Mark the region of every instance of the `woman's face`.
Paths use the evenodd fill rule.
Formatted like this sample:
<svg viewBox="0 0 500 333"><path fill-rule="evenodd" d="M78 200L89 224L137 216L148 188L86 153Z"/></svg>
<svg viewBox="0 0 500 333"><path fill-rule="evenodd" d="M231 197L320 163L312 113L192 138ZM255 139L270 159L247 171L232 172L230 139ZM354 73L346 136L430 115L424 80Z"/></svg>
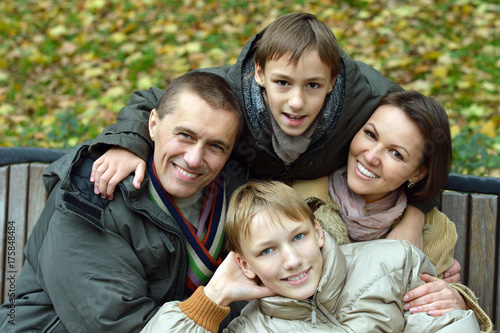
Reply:
<svg viewBox="0 0 500 333"><path fill-rule="evenodd" d="M351 190L365 197L366 201L374 201L382 198L408 181L417 182L427 174L427 168L420 165L423 158L424 139L416 125L400 108L390 105L384 105L377 108L370 118L353 139L350 146L347 169L347 181Z"/></svg>

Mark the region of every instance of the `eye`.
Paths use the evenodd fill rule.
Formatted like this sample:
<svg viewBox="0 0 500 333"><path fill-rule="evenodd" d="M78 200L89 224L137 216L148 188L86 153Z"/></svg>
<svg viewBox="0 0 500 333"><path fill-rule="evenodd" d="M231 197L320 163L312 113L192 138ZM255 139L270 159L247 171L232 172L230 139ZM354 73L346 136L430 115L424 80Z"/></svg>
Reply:
<svg viewBox="0 0 500 333"><path fill-rule="evenodd" d="M221 152L225 152L225 148L222 146L218 144L212 144L211 147L216 150Z"/></svg>
<svg viewBox="0 0 500 333"><path fill-rule="evenodd" d="M178 135L181 139L192 140L193 138L190 134L182 132L178 133Z"/></svg>
<svg viewBox="0 0 500 333"><path fill-rule="evenodd" d="M365 135L369 137L369 138L376 139L376 137L374 133L372 131L368 130L364 130Z"/></svg>
<svg viewBox="0 0 500 333"><path fill-rule="evenodd" d="M288 86L289 84L287 81L283 80L280 80L276 81L276 84L279 86Z"/></svg>
<svg viewBox="0 0 500 333"><path fill-rule="evenodd" d="M301 233L297 235L294 237L294 240L300 240L304 238L305 236L305 234L303 233Z"/></svg>
<svg viewBox="0 0 500 333"><path fill-rule="evenodd" d="M310 88L315 89L321 88L320 87L320 85L318 83L312 82L310 84L309 82L307 86Z"/></svg>
<svg viewBox="0 0 500 333"><path fill-rule="evenodd" d="M404 159L402 155L397 151L395 150L391 150L390 153L396 158L403 161Z"/></svg>
<svg viewBox="0 0 500 333"><path fill-rule="evenodd" d="M269 255L273 250L270 248L268 248L264 250L261 252L261 255Z"/></svg>

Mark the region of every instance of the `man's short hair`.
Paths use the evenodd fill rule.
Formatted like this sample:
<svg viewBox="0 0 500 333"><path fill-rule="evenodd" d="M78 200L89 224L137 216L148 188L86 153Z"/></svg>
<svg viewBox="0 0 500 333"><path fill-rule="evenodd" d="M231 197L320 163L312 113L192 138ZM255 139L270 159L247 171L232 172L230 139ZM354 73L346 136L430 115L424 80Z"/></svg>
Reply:
<svg viewBox="0 0 500 333"><path fill-rule="evenodd" d="M197 95L203 100L212 108L218 110L222 110L234 113L238 119L238 135L242 132L243 126L243 118L239 103L237 98L226 81L220 76L212 73L199 71L192 71L181 76L175 79L169 84L164 93L158 102L155 108L158 113L158 117L161 119L166 115L175 111L180 101L178 97L181 92L188 91Z"/></svg>
<svg viewBox="0 0 500 333"><path fill-rule="evenodd" d="M259 213L264 213L270 215L272 223L281 223L280 219L284 216L299 223L303 222L315 224L315 218L312 211L309 207L304 199L294 190L290 187L278 181L251 181L239 187L233 194L230 201L226 218L226 246L229 251L234 251L241 254L242 249L240 245L243 237L247 238L249 236L250 224L253 218Z"/></svg>

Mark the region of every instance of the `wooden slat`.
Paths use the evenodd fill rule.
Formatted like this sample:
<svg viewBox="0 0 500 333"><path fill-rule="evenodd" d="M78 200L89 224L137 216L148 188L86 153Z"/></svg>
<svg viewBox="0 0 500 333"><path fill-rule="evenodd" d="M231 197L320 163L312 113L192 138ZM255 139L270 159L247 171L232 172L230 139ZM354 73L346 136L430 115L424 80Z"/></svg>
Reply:
<svg viewBox="0 0 500 333"><path fill-rule="evenodd" d="M16 281L22 266L23 252L25 243L27 211L28 185L28 176L29 164L10 165L9 180L7 223L7 237L14 237L15 241L14 243L7 241L7 250L5 254L5 266L4 291L3 289L4 301L8 298L9 289L12 281ZM15 255L9 255L11 251ZM12 229L9 234L9 227Z"/></svg>
<svg viewBox="0 0 500 333"><path fill-rule="evenodd" d="M461 282L467 286L468 276L467 277L469 263L468 258L468 236L469 232L468 228L469 208L469 203L470 199L468 194L451 191L445 191L442 196L441 203L441 211L445 214L455 223L458 236L457 243L455 247L454 258L462 265L461 278Z"/></svg>
<svg viewBox="0 0 500 333"><path fill-rule="evenodd" d="M29 180L29 200L28 204L27 229L27 240L45 205L48 195L46 192L43 182L42 175L48 166L47 164L30 164L29 173L30 173Z"/></svg>
<svg viewBox="0 0 500 333"><path fill-rule="evenodd" d="M471 264L469 268L469 280L468 285L470 289L474 291L482 308L493 319L495 314L494 303L495 294L494 294L496 278L495 279L496 249L496 240L497 230L496 217L498 205L498 197L494 195L487 195L471 194L471 230L469 260Z"/></svg>
<svg viewBox="0 0 500 333"><path fill-rule="evenodd" d="M5 166L0 168L0 277L1 281L5 281L4 276L5 271L4 269L5 257L4 248L5 250L6 232L7 217L8 199L8 186L7 188L8 180L8 175L9 167ZM3 304L3 282L0 286L0 300Z"/></svg>

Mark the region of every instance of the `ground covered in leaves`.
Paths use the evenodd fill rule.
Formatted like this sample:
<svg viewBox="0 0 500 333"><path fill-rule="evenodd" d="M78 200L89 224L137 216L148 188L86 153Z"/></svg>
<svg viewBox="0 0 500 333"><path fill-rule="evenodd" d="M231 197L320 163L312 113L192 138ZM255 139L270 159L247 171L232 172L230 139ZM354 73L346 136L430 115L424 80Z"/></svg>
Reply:
<svg viewBox="0 0 500 333"><path fill-rule="evenodd" d="M454 172L500 176L500 88L500 4L495 0L421 0L287 1L210 0L206 1L118 0L17 0L0 2L0 146L33 146L67 148L94 137L107 125L113 122L121 107L125 105L133 91L156 86L164 88L172 79L192 69L234 63L243 44L278 16L295 11L311 12L327 23L333 30L346 53L353 58L371 65L406 89L415 89L432 96L445 105L450 115L454 140Z"/></svg>

